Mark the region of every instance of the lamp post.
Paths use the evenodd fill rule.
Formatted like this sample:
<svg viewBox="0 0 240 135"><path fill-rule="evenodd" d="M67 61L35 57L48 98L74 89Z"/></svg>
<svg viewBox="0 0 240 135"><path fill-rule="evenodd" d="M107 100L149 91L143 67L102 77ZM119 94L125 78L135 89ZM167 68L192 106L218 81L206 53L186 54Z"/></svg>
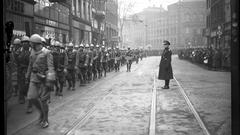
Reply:
<svg viewBox="0 0 240 135"><path fill-rule="evenodd" d="M224 33L222 33L222 29L220 25L219 24L217 33L218 37L218 48L222 48L220 46L221 35Z"/></svg>

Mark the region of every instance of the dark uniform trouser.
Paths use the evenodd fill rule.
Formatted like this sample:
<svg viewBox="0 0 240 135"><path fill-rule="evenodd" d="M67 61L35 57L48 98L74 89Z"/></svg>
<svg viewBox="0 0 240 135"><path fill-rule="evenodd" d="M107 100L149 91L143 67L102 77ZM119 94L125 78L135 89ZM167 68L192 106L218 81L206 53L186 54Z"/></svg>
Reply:
<svg viewBox="0 0 240 135"><path fill-rule="evenodd" d="M92 71L94 75L94 78L97 78L97 71L98 73L97 66L97 62L95 60L93 63L93 67Z"/></svg>
<svg viewBox="0 0 240 135"><path fill-rule="evenodd" d="M91 66L89 65L87 69L87 76L89 78L87 78L89 82L92 78L92 76L93 66Z"/></svg>
<svg viewBox="0 0 240 135"><path fill-rule="evenodd" d="M62 71L57 71L56 84L57 85L56 88L57 88L56 90L57 94L58 92L62 93L64 83L65 79L65 73Z"/></svg>
<svg viewBox="0 0 240 135"><path fill-rule="evenodd" d="M132 60L128 60L127 67L127 71L130 71L131 69Z"/></svg>
<svg viewBox="0 0 240 135"><path fill-rule="evenodd" d="M52 89L46 86L44 81L42 82L30 82L29 87L28 95L28 99L32 102L40 113L40 119L43 121L47 121L48 123L48 113L49 109L48 106L48 102L47 102L50 98L50 89Z"/></svg>
<svg viewBox="0 0 240 135"><path fill-rule="evenodd" d="M101 77L102 69L101 64L98 60L96 63L96 69L99 75L99 79Z"/></svg>
<svg viewBox="0 0 240 135"><path fill-rule="evenodd" d="M27 96L28 91L29 83L26 82L25 74L27 70L26 68L20 68L18 71L18 82L19 96L19 100L25 100L25 96ZM32 106L32 104L29 100L28 102L28 108L31 108Z"/></svg>
<svg viewBox="0 0 240 135"><path fill-rule="evenodd" d="M80 79L81 80L80 83L85 83L85 82L87 78L87 71L86 67L79 67L79 71Z"/></svg>
<svg viewBox="0 0 240 135"><path fill-rule="evenodd" d="M120 60L117 60L115 64L114 62L115 66L115 71L119 71L120 67Z"/></svg>
<svg viewBox="0 0 240 135"><path fill-rule="evenodd" d="M73 69L68 69L68 71L67 78L66 78L69 84L69 88L73 87L74 89L75 87L75 80L76 82L75 77L75 70Z"/></svg>
<svg viewBox="0 0 240 135"><path fill-rule="evenodd" d="M106 76L106 73L108 69L108 62L102 62L104 72L104 76Z"/></svg>

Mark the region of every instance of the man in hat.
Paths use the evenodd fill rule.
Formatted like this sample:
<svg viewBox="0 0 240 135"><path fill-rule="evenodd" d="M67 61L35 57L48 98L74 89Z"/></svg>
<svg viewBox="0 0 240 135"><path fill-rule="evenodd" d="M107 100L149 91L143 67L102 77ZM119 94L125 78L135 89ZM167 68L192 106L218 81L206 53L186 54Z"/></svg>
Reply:
<svg viewBox="0 0 240 135"><path fill-rule="evenodd" d="M169 89L169 83L170 79L173 79L173 75L171 63L171 57L172 53L169 47L170 46L170 42L165 40L163 41L164 49L162 53L161 58L161 59L159 67L159 71L158 78L160 80L165 80L165 85L161 88L165 89Z"/></svg>
<svg viewBox="0 0 240 135"><path fill-rule="evenodd" d="M19 96L19 101L22 103L26 102L25 101L25 96L27 96L27 93L29 84L29 80L25 81L26 80L25 75L27 71L29 63L30 53L31 53L30 46L30 40L28 36L23 36L21 40L22 48L19 55L18 56L18 80ZM32 103L30 102L28 102L27 111L27 113L31 113L32 111Z"/></svg>
<svg viewBox="0 0 240 135"><path fill-rule="evenodd" d="M71 43L70 42L67 46L67 53L66 51L68 59L67 74L66 78L68 82L69 85L68 90L75 90L75 81L76 83L75 76L75 72L76 56L76 52L73 51L73 44Z"/></svg>
<svg viewBox="0 0 240 135"><path fill-rule="evenodd" d="M49 126L48 117L48 101L50 97L50 94L49 89L53 84L55 80L55 75L53 63L53 60L51 52L47 49L43 48L41 37L37 34L33 34L30 38L30 42L34 51L30 56L30 60L26 76L27 81L29 78L30 80L29 88L27 96L29 100L30 100L40 113L40 115L39 122L42 128L45 128Z"/></svg>

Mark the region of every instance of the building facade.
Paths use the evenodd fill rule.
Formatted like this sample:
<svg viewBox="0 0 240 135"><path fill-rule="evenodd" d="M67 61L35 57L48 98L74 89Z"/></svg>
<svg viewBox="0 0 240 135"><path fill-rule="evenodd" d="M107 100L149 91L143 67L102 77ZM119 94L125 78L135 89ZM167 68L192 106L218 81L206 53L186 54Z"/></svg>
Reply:
<svg viewBox="0 0 240 135"><path fill-rule="evenodd" d="M93 18L92 23L92 42L95 44L101 44L103 43L104 35L104 27L105 21L104 21L106 17L106 0L93 0L92 7L92 20Z"/></svg>
<svg viewBox="0 0 240 135"><path fill-rule="evenodd" d="M229 48L230 50L231 32L231 15L230 0L207 0L207 18L206 22L207 24L206 29L207 33L205 35L207 38L208 44L210 47L210 45L215 48L220 48L224 49Z"/></svg>
<svg viewBox="0 0 240 135"><path fill-rule="evenodd" d="M71 17L70 21L71 31L71 36L72 34L71 40L74 44L87 43L89 44L92 43L92 23L91 25L92 19L92 1L90 0L71 0Z"/></svg>
<svg viewBox="0 0 240 135"><path fill-rule="evenodd" d="M10 21L14 22L13 39L17 38L21 38L24 35L30 36L33 33L34 29L34 6L35 2L32 0L9 0L7 1L6 2L6 15L5 13L6 19L5 17L6 21Z"/></svg>
<svg viewBox="0 0 240 135"><path fill-rule="evenodd" d="M34 33L36 33L48 39L51 41L57 40L63 43L65 43L69 42L70 34L70 25L69 21L70 9L71 4L66 1L61 1L61 2L54 0L35 0L36 4L34 6Z"/></svg>
<svg viewBox="0 0 240 135"><path fill-rule="evenodd" d="M106 46L113 47L118 46L118 39L119 41L118 34L118 0L107 0L106 3L106 14L104 30L105 31L104 34L104 43Z"/></svg>

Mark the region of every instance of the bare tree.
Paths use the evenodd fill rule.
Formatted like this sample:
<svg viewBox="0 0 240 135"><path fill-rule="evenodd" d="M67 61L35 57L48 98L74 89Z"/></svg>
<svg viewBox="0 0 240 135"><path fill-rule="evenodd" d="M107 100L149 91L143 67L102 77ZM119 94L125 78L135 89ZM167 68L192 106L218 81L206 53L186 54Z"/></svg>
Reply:
<svg viewBox="0 0 240 135"><path fill-rule="evenodd" d="M119 31L121 40L120 43L122 44L120 45L122 48L123 30L124 25L127 20L127 16L131 14L129 13L131 13L134 6L136 2L131 2L127 3L127 1L121 0L120 0L118 4L118 15L119 19L118 17L119 22L119 26L120 32Z"/></svg>

